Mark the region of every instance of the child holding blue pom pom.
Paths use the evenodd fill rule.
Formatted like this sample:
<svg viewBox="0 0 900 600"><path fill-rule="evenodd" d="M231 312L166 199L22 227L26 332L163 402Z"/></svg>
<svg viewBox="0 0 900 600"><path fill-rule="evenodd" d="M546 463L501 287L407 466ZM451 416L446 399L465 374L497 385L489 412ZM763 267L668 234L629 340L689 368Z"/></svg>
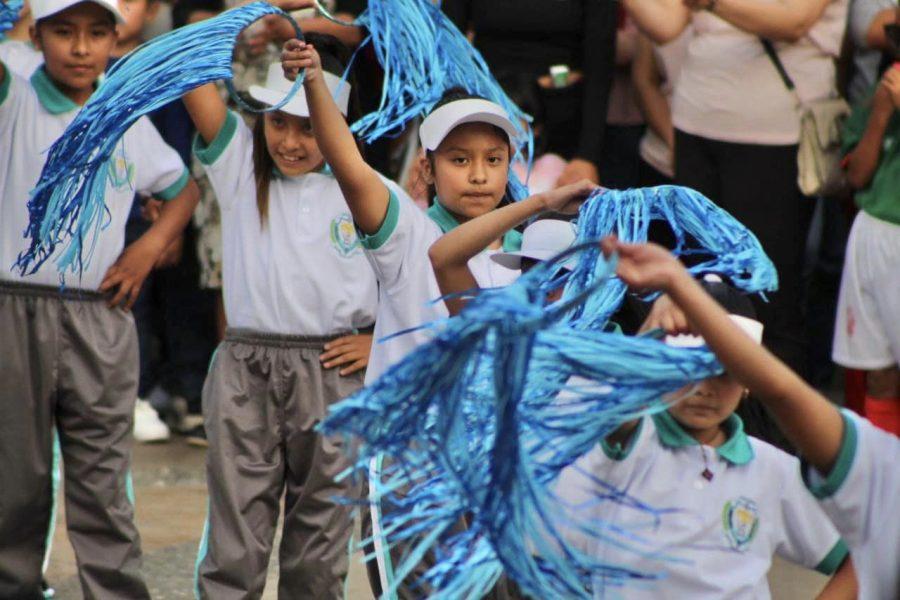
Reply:
<svg viewBox="0 0 900 600"><path fill-rule="evenodd" d="M7 339L0 358L0 468L0 597L39 597L42 560L51 505L51 462L54 424L58 432L63 459L68 530L78 563L82 588L86 597L147 598L149 594L140 574L141 550L129 488L129 471L134 403L137 383L137 342L133 318L127 311L160 254L186 225L197 200L197 191L177 153L165 144L146 118L135 123L116 146L115 157L104 183L105 224L91 250L93 259L71 286L61 291L54 254L45 268L25 273L10 271L24 245L23 232L29 220L29 194L41 175L46 151L64 132L94 91L116 42L115 24L123 19L113 1L32 0L32 40L43 55L43 65L25 80L0 62L0 225L0 327ZM124 224L136 190L166 201L160 220L143 236L123 252Z"/></svg>
<svg viewBox="0 0 900 600"><path fill-rule="evenodd" d="M847 410L839 410L771 354L739 331L726 314L684 271L676 259L662 248L651 245L629 245L608 238L603 244L605 254L617 252L620 258L617 274L632 287L665 291L685 315L692 330L701 335L731 375L752 391L773 415L779 426L804 457L803 480L848 543L858 575L860 598L896 598L900 592L900 521L896 517L897 498L900 493L900 480L895 471L900 456L900 440Z"/></svg>
<svg viewBox="0 0 900 600"><path fill-rule="evenodd" d="M626 423L562 473L556 487L571 522L609 523L611 537L625 530L641 540L629 539L628 548L612 556L615 546L592 543L590 537L576 540L585 552L602 552L601 559L613 560L647 574L661 569L664 579L653 583L634 584L627 589L627 598L689 597L714 598L743 596L768 597L767 577L773 554L833 576L819 598L854 598L857 584L846 546L802 482L799 462L782 451L743 433L742 422L733 412L747 391L735 364L744 361L738 355L727 359L717 352L724 341L709 344L729 371L676 394L678 402L662 413ZM743 355L766 352L760 348L762 329L748 300L729 286L712 278L698 285L671 254L659 246L622 244L610 239L604 243L604 251L618 250L621 263L616 273L627 283L639 289L661 290L672 295L664 301L669 310L654 312L646 328L669 322L705 334L714 328L698 325L698 317L714 314L716 337L739 340ZM608 501L610 489L622 490L640 503L667 510L654 520L636 506ZM684 347L700 346L707 339L681 334L666 338L666 343ZM600 595L610 591L605 580L594 578L594 593Z"/></svg>
<svg viewBox="0 0 900 600"><path fill-rule="evenodd" d="M209 516L197 563L197 596L216 600L262 596L282 496L285 500L280 558L279 598L340 598L347 573L353 508L334 499L359 497L359 480L337 478L350 464L342 439L322 436L314 430L331 405L362 387L377 304L377 282L357 237L348 203L313 132L309 98L301 91L281 108L258 116L253 129L226 106L212 83L185 94L184 101L199 134L194 152L204 166L221 209L223 246L223 289L228 330L212 361L203 392L203 410L209 446L207 457ZM350 52L332 36L307 34L323 51L325 70L318 74L343 123L356 117L352 83L341 81ZM270 65L264 85L250 85L249 96L260 104L273 106L283 99L292 86L277 62ZM400 192L395 186L379 178L378 183Z"/></svg>
<svg viewBox="0 0 900 600"><path fill-rule="evenodd" d="M379 303L375 334L376 340L438 319L447 314L444 304L430 302L441 295L428 256L428 247L444 233L469 220L491 212L506 199L516 129L505 110L498 105L460 90L449 90L420 125L420 137L426 153L422 167L428 184L433 187L433 204L425 214L411 200L384 181L364 160L349 129L322 76L320 59L313 45L293 39L286 44L282 62L286 73L292 77L305 68L304 86L309 104L313 132L344 193L363 246L379 281ZM490 259L491 254L520 249L521 234L513 231L488 241L468 263L477 282L484 287L502 286L514 281L520 271L504 268ZM426 332L418 331L387 340L375 347L366 379L369 383L429 337ZM379 503L372 503L376 551L381 588L386 591L393 585L389 554L380 546ZM413 576L398 585L400 597L414 597L425 592L411 588ZM564 192L576 197L584 189L574 187Z"/></svg>

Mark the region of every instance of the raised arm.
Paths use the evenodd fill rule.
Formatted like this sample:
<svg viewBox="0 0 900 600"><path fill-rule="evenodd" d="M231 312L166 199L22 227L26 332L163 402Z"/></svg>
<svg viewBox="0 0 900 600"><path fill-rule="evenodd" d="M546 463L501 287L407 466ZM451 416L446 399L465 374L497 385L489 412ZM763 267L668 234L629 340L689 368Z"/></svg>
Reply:
<svg viewBox="0 0 900 600"><path fill-rule="evenodd" d="M537 194L519 202L515 202L462 224L439 238L430 248L429 255L441 293L445 295L455 294L479 287L468 266L468 261L478 254L508 231L532 217L547 211L574 214L584 198L597 188L595 184L585 180L541 194ZM467 303L462 297L444 300L451 315L457 315Z"/></svg>
<svg viewBox="0 0 900 600"><path fill-rule="evenodd" d="M702 288L668 250L653 244L625 244L612 237L603 241L604 254L619 253L617 275L631 287L665 291L686 315L694 331L703 336L706 342L729 373L749 388L765 405L775 418L783 432L809 462L821 472L826 473L833 467L841 445L844 427L843 418L835 407L768 351L750 338L731 321L727 314Z"/></svg>
<svg viewBox="0 0 900 600"><path fill-rule="evenodd" d="M780 0L762 3L757 0L685 0L686 4L698 10L709 10L719 17L745 32L776 41L795 42L804 37L821 17L831 0Z"/></svg>
<svg viewBox="0 0 900 600"><path fill-rule="evenodd" d="M314 133L320 150L338 182L358 228L367 235L376 234L386 217L390 196L388 189L375 170L365 162L347 123L334 101L321 73L321 62L313 46L297 40L290 40L285 44L282 61L286 76L293 79L302 68L306 70L304 85Z"/></svg>
<svg viewBox="0 0 900 600"><path fill-rule="evenodd" d="M678 37L691 21L691 10L680 0L623 0L623 4L638 27L655 42L662 44L673 40Z"/></svg>
<svg viewBox="0 0 900 600"><path fill-rule="evenodd" d="M846 169L849 183L856 189L863 189L868 187L877 170L881 155L885 133L896 108L900 103L900 70L892 67L885 74L872 99L872 104L868 119L862 136L852 152L847 156Z"/></svg>
<svg viewBox="0 0 900 600"><path fill-rule="evenodd" d="M227 113L227 108L214 83L207 83L183 95L183 102L200 136L207 145L211 144L216 138L226 119Z"/></svg>

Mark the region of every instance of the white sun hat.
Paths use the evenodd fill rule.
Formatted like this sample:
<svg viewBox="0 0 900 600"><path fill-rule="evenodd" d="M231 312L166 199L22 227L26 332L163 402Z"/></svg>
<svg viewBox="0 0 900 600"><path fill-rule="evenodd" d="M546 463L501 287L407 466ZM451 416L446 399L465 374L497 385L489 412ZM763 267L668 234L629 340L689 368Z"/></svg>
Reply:
<svg viewBox="0 0 900 600"><path fill-rule="evenodd" d="M285 78L280 61L269 64L265 85L251 85L248 89L249 95L254 99L265 104L273 106L281 102L292 88L295 83ZM346 117L348 112L351 86L340 77L322 70L319 74L324 77L324 81L342 114ZM304 89L301 87L290 101L279 109L282 112L301 117L309 117L309 110Z"/></svg>
<svg viewBox="0 0 900 600"><path fill-rule="evenodd" d="M571 247L576 238L576 229L573 223L557 219L542 219L532 223L523 232L521 250L512 252L503 252L492 254L491 259L504 267L515 270L521 269L522 258L528 258L539 261L546 261ZM571 257L561 265L569 270L573 269L574 262Z"/></svg>
<svg viewBox="0 0 900 600"><path fill-rule="evenodd" d="M125 22L124 18L118 7L117 3L113 0L30 0L30 5L33 18L35 22L42 19L49 17L83 2L92 2L106 9L112 13L116 22L120 24Z"/></svg>
<svg viewBox="0 0 900 600"><path fill-rule="evenodd" d="M505 110L498 104L482 99L462 99L447 103L431 112L420 125L419 134L422 147L427 151L434 151L452 130L459 125L467 123L486 123L500 128L506 133L511 143L516 139L517 131Z"/></svg>

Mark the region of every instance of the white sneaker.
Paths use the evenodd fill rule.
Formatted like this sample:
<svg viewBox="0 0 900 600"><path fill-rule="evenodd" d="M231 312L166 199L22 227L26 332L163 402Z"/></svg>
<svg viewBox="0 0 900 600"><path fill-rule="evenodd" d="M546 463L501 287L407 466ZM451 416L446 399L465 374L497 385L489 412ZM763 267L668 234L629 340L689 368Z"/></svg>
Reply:
<svg viewBox="0 0 900 600"><path fill-rule="evenodd" d="M139 442L147 443L167 441L170 437L170 433L169 429L164 422L160 419L158 414L147 401L139 398L136 402L135 408L134 429L134 439Z"/></svg>

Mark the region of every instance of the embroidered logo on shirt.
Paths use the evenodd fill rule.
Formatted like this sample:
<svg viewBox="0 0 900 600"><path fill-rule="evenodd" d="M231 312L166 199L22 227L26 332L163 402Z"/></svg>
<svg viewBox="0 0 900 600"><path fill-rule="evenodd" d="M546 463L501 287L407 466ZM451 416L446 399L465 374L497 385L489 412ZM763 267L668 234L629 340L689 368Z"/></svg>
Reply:
<svg viewBox="0 0 900 600"><path fill-rule="evenodd" d="M108 176L110 184L117 190L130 189L134 189L135 168L134 164L126 159L124 152L124 148L120 146L119 151L111 157L109 163Z"/></svg>
<svg viewBox="0 0 900 600"><path fill-rule="evenodd" d="M723 527L730 544L734 549L742 552L746 550L754 538L758 528L759 514L757 505L754 501L745 497L740 497L726 502L723 511Z"/></svg>
<svg viewBox="0 0 900 600"><path fill-rule="evenodd" d="M357 253L360 249L360 245L351 216L347 213L342 213L341 215L332 220L330 227L330 238L333 245L341 257L348 257Z"/></svg>

